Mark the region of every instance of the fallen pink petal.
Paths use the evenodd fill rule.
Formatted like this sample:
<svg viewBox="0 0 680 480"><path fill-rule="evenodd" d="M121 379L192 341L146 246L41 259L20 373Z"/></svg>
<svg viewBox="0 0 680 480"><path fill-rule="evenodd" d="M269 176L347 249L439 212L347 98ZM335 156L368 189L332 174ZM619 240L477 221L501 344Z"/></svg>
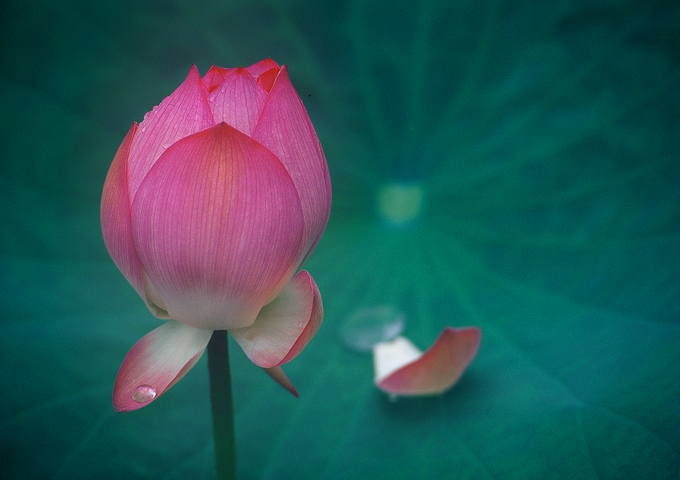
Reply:
<svg viewBox="0 0 680 480"><path fill-rule="evenodd" d="M476 355L481 341L481 330L477 327L465 327L459 328L445 327L433 345L423 353L407 338L399 336L390 341L376 344L373 349L376 386L393 397L404 396L421 396L441 394L455 385Z"/></svg>

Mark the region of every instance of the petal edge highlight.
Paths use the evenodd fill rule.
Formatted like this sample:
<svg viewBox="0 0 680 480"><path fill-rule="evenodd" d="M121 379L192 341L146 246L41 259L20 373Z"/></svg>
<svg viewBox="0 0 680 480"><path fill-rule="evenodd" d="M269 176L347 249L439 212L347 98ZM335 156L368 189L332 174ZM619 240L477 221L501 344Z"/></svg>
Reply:
<svg viewBox="0 0 680 480"><path fill-rule="evenodd" d="M212 334L212 330L202 330L187 326L173 320L169 320L161 326L153 330L137 342L127 354L118 372L113 391L113 404L116 411L123 412L136 410L147 405L159 397L187 373L201 357Z"/></svg>

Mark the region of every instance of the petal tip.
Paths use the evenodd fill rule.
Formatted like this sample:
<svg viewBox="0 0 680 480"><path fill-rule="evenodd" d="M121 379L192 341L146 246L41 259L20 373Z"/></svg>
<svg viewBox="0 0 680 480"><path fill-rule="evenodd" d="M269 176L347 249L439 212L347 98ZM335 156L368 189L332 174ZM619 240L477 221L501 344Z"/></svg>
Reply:
<svg viewBox="0 0 680 480"><path fill-rule="evenodd" d="M299 398L299 393L298 391L289 379L281 367L278 366L270 368L262 368L266 373L280 385L297 398Z"/></svg>

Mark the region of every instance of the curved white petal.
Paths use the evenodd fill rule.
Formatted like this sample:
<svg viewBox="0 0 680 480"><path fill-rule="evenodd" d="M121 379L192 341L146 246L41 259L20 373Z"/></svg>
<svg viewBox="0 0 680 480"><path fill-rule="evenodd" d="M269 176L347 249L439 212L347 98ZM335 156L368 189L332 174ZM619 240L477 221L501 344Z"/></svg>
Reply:
<svg viewBox="0 0 680 480"><path fill-rule="evenodd" d="M114 408L119 412L132 411L147 405L160 396L189 371L202 355L212 334L212 330L200 330L180 323L173 320L169 320L140 339L127 354L118 373L114 387L113 398Z"/></svg>
<svg viewBox="0 0 680 480"><path fill-rule="evenodd" d="M323 307L318 289L310 274L301 270L289 283L279 296L270 303L262 308L253 325L249 327L231 330L230 333L253 363L264 368L270 368L284 364L297 356L317 332L323 319Z"/></svg>

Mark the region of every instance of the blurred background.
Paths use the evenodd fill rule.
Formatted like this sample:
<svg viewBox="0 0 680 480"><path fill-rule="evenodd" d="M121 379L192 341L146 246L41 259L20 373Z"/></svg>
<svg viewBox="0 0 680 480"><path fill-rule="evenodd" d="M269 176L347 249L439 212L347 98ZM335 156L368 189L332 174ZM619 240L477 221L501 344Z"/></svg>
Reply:
<svg viewBox="0 0 680 480"><path fill-rule="evenodd" d="M107 2L5 0L0 25L0 286L0 479L214 478L214 466L206 358L152 406L127 414L114 413L110 396L116 372L131 345L158 324L108 257L99 228L99 200L107 169L128 128L181 83L190 67L249 65L267 57L287 66L327 154L335 193L327 232L306 265L321 289L327 316L318 335L285 370L302 395L293 399L250 362L235 344L232 350L240 479L623 478L678 479L680 442L680 11L676 1L459 1L279 0ZM373 386L371 357L346 347L339 337L345 321L373 307L390 307L406 318L404 334L424 350L445 326L478 325L484 330L480 352L459 385L442 396L391 402Z"/></svg>

